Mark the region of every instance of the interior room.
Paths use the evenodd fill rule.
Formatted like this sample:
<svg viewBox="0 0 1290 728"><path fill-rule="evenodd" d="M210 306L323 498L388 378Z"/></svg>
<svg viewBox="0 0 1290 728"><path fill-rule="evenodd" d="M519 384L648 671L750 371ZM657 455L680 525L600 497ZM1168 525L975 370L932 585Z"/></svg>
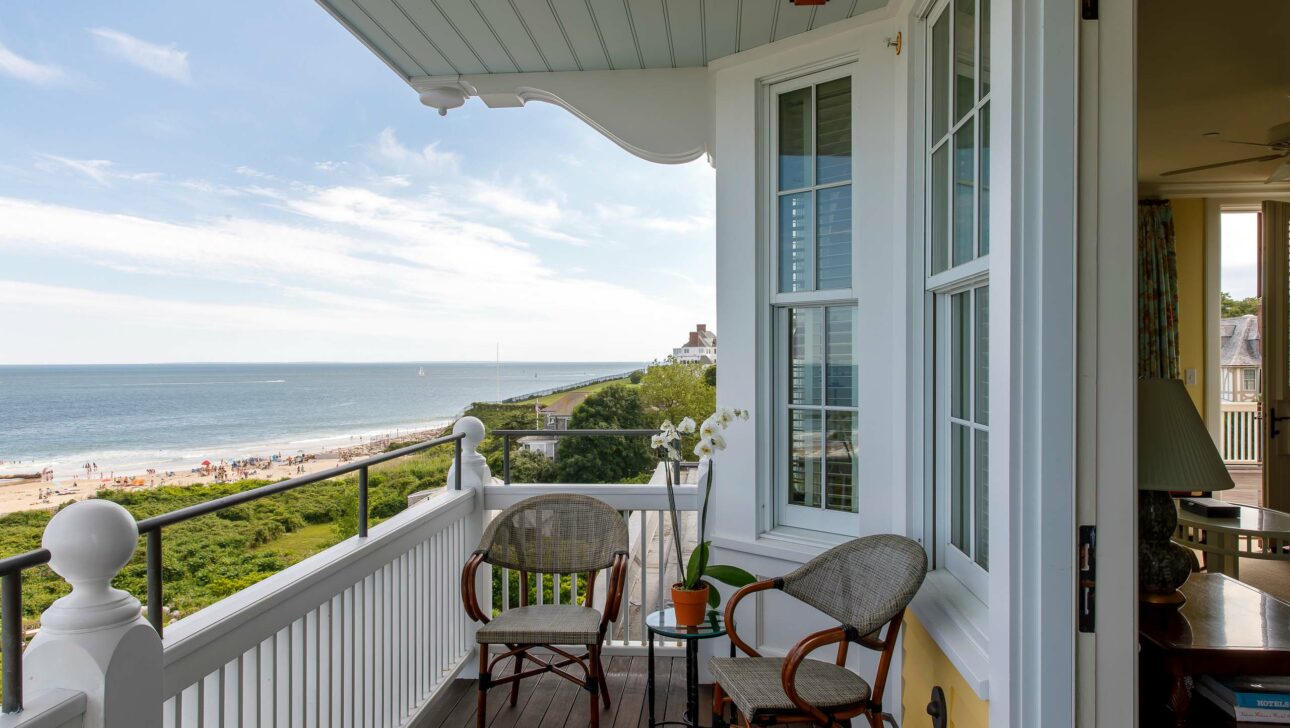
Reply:
<svg viewBox="0 0 1290 728"><path fill-rule="evenodd" d="M1140 669L1142 724L1183 719L1159 708L1166 702L1190 715L1187 725L1222 725L1236 717L1222 697L1210 700L1206 672L1223 672L1240 649L1265 648L1290 634L1284 603L1290 601L1288 474L1281 464L1290 448L1282 431L1286 396L1286 260L1285 201L1290 200L1290 47L1284 42L1290 4L1266 0L1219 6L1197 0L1143 0L1139 3L1138 72L1139 292L1139 377L1180 380L1190 406L1213 442L1184 443L1154 416L1165 404L1139 396L1140 490L1164 467L1150 455L1157 450L1185 458L1200 452L1223 468L1188 476L1173 472L1177 487L1160 483L1178 505L1173 541L1186 546L1188 602L1183 606L1148 605L1145 589L1140 623L1144 633L1176 632L1161 642L1146 638ZM1183 681L1175 668L1181 631L1212 649ZM1149 508L1140 512L1140 536L1149 529ZM1140 559L1140 574L1152 569Z"/></svg>

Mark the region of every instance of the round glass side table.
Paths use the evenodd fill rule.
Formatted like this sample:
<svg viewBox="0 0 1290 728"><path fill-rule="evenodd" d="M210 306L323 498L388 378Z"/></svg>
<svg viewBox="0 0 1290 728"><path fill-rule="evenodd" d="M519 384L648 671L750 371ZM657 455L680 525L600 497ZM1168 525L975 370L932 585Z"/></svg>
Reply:
<svg viewBox="0 0 1290 728"><path fill-rule="evenodd" d="M692 728L700 728L698 713L698 640L726 636L722 615L715 611L708 612L703 623L695 627L681 626L676 624L675 614L672 608L653 612L647 616L645 621L648 632L648 715L650 728L668 725L686 726ZM686 710L681 721L655 721L655 677L654 644L656 636L685 641L686 679ZM734 643L730 647L730 656L734 657Z"/></svg>

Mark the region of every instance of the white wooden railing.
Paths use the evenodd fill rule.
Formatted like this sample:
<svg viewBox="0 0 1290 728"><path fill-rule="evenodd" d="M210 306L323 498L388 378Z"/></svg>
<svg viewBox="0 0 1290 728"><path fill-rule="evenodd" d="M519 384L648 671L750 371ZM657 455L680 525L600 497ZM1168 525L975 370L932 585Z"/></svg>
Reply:
<svg viewBox="0 0 1290 728"><path fill-rule="evenodd" d="M69 506L50 564L72 583L80 604L51 607L44 615L46 628L30 650L31 697L26 714L0 716L0 728L31 725L77 725L85 728L362 727L394 728L413 724L441 688L455 677L473 677L474 626L465 616L458 589L461 569L491 514L529 496L553 492L579 492L603 499L628 518L632 554L624 610L613 631L606 652L644 651L646 614L664 604L677 571L665 485L503 485L494 480L476 449L483 437L482 423L465 417L456 428L465 432L461 490L446 488L370 530L369 536L345 541L167 627L164 642L140 615L138 599L103 587L128 560L137 539L134 522L122 508L105 501L87 501ZM694 544L695 485L676 487L686 549ZM69 722L29 723L34 719L55 720L74 703L83 714ZM504 586L495 603L503 610L519 602ZM581 599L575 583L568 597L553 589L554 600ZM477 587L491 597L491 575L483 574ZM86 548L86 538L113 548Z"/></svg>
<svg viewBox="0 0 1290 728"><path fill-rule="evenodd" d="M1221 450L1224 461L1230 464L1262 464L1262 440L1260 410L1259 404L1254 402L1222 402L1220 407L1221 417Z"/></svg>

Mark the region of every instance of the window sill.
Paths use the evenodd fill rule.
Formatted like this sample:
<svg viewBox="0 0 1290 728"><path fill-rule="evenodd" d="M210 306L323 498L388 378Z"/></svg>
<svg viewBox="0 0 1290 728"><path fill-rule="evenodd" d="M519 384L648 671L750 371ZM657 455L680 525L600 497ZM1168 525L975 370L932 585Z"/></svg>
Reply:
<svg viewBox="0 0 1290 728"><path fill-rule="evenodd" d="M988 607L954 576L943 570L937 570L929 573L922 587L909 607L974 693L982 700L989 700L989 670Z"/></svg>
<svg viewBox="0 0 1290 728"><path fill-rule="evenodd" d="M805 563L829 548L850 541L853 537L792 527L779 527L774 530L762 533L754 540L744 540L725 537L712 537L711 542L714 547L727 549L795 563Z"/></svg>

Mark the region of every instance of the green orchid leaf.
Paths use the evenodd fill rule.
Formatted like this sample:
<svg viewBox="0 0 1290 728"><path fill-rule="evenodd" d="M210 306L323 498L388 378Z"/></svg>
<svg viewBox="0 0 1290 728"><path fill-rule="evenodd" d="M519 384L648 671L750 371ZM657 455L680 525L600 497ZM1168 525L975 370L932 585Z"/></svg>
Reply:
<svg viewBox="0 0 1290 728"><path fill-rule="evenodd" d="M707 565L704 575L726 584L736 587L742 587L755 582L756 578L750 573L740 568L727 565L714 565Z"/></svg>
<svg viewBox="0 0 1290 728"><path fill-rule="evenodd" d="M720 593L714 585L704 580L700 580L699 583L708 587L708 604L711 609L717 609L720 605L722 599Z"/></svg>
<svg viewBox="0 0 1290 728"><path fill-rule="evenodd" d="M710 544L706 543L701 543L691 553L683 580L683 585L688 589L692 589L696 588L699 581L703 574L703 567L707 561Z"/></svg>

